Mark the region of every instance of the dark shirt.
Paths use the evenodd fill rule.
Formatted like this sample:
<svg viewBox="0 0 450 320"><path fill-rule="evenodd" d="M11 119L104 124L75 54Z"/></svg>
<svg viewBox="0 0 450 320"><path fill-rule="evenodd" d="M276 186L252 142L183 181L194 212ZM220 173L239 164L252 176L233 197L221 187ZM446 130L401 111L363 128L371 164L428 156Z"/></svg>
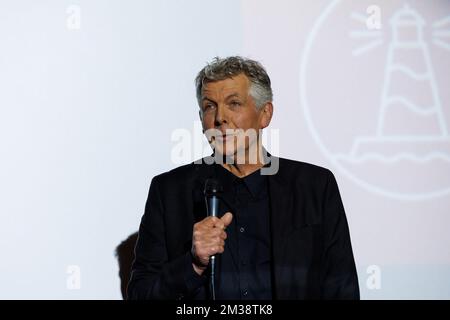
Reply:
<svg viewBox="0 0 450 320"><path fill-rule="evenodd" d="M271 284L270 253L270 224L268 186L267 176L261 175L259 170L243 178L239 178L220 165L214 165L216 176L223 186L223 192L220 196L220 206L219 217L229 211L233 214L233 220L226 230L227 236L225 243L225 251L221 254L216 256L216 299L221 300L233 299L240 300L253 300L272 299ZM204 297L204 293L196 297Z"/></svg>

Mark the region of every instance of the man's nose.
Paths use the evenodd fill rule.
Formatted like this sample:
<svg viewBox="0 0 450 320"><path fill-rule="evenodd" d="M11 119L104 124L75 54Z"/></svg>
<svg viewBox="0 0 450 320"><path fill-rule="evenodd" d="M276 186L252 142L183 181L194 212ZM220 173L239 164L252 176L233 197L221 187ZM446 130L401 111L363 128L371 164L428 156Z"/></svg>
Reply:
<svg viewBox="0 0 450 320"><path fill-rule="evenodd" d="M215 119L214 123L215 127L220 127L223 123L227 123L227 119L225 107L221 104L220 103L217 107L215 115Z"/></svg>

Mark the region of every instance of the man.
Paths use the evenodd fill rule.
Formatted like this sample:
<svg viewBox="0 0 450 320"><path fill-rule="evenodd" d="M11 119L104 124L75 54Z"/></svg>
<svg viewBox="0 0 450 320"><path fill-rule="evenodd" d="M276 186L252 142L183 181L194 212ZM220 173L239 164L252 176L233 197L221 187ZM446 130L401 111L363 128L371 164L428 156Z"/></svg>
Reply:
<svg viewBox="0 0 450 320"><path fill-rule="evenodd" d="M269 125L273 112L271 84L267 73L258 62L240 57L231 57L223 59L217 58L200 71L196 79L197 95L203 129L214 151L214 164L210 157L153 177L135 251L136 255L128 288L128 299L209 299L211 295L208 284L210 257L216 255L215 295L217 299L359 299L359 288L346 217L335 178L329 170L314 165L267 155L261 144L261 130ZM218 217L207 217L203 191L206 180L212 177L221 183L223 191L220 195L220 211Z"/></svg>

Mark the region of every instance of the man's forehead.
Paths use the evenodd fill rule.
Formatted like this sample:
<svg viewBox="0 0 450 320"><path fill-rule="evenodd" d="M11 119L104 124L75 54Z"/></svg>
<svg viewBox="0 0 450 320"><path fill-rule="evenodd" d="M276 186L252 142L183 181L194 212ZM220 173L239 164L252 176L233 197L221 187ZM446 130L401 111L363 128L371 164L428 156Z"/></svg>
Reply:
<svg viewBox="0 0 450 320"><path fill-rule="evenodd" d="M204 84L202 90L202 95L206 96L210 94L219 94L228 96L231 95L245 95L248 88L248 78L244 75L240 75L222 80L214 81L210 81Z"/></svg>

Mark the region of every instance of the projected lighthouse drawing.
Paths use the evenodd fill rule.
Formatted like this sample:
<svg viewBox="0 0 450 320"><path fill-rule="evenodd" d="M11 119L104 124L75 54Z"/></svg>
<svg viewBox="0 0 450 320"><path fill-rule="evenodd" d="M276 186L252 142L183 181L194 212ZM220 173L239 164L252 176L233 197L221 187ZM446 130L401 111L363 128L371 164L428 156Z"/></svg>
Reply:
<svg viewBox="0 0 450 320"><path fill-rule="evenodd" d="M439 81L449 81L447 76L442 79L442 71L449 67L450 35L450 15L430 22L415 6L403 2L389 12L384 12L383 29L371 30L366 27L367 14L352 12L350 16L354 28L347 33L350 39L349 43L360 46L349 50L350 54L347 61L342 61L350 69L354 68L354 64L365 60L372 65L379 63L381 67L369 74L373 77L380 75L376 80L370 79L364 84L366 79L359 77L352 80L348 74L344 77L336 77L337 81L356 81L358 86L370 94L366 100L353 98L355 91L350 87L346 100L340 102L336 97L344 96L340 92L329 100L325 97L307 96L305 84L301 93L307 120L314 137L324 152L343 173L360 185L371 191L396 198L411 200L424 199L450 194L450 145L448 95L442 96L443 88ZM337 113L336 123L345 123L346 117L364 114L361 108L372 114L371 118L365 118L367 124L371 121L374 125L365 125L361 131L372 132L350 136L348 147L344 146L340 140L334 137L342 131L342 127L336 124L336 133L324 132L329 126L320 126L320 119L312 116L311 111L327 103L331 105L344 104L346 112ZM315 30L307 43L306 62L313 43L321 41L316 25ZM333 18L331 10L318 20L323 24ZM339 48L332 53L344 57L344 49ZM302 73L301 82L306 83L306 75ZM344 133L353 129L345 128ZM329 75L337 72L329 70ZM309 101L315 101L314 107ZM326 114L327 110L322 110L322 114ZM333 9L337 12L338 4ZM340 89L346 86L339 84ZM360 27L355 29L355 23ZM333 86L328 91L333 92Z"/></svg>
<svg viewBox="0 0 450 320"><path fill-rule="evenodd" d="M337 155L338 159L357 163L369 158L377 159L381 161L392 162L403 158L422 162L435 157L440 157L450 162L450 142L447 125L445 121L430 57L428 46L423 37L424 19L414 10L406 5L392 16L390 23L392 34L392 39L388 47L376 134L368 137L359 137L355 140L350 155ZM397 82L402 82L402 87L407 88L407 92L396 92L396 86ZM414 66L407 62L414 61ZM420 91L421 97L416 96ZM406 59L409 55L413 59Z"/></svg>

